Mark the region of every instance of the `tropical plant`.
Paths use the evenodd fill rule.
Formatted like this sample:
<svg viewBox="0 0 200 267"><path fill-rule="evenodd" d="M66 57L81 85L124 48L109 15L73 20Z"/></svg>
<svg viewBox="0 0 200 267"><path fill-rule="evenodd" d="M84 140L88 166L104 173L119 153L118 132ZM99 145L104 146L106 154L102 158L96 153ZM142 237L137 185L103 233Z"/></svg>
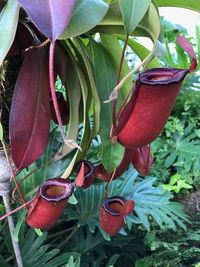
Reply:
<svg viewBox="0 0 200 267"><path fill-rule="evenodd" d="M193 61L184 65L184 69L168 67L162 69L156 55L161 28L158 6L162 6L165 1L134 0L67 0L60 1L46 0L9 0L0 2L2 6L0 17L0 63L2 71L0 102L4 103L1 108L0 139L7 160L10 173L2 179L7 188L0 186L4 202L8 204L9 177L13 176L13 198L18 203L11 202L19 209L19 201L27 210L19 216L15 215L16 225L12 242L15 249L19 240L24 266L36 265L47 266L121 266L134 263L139 254L137 249L131 252L133 258L123 262L129 253L120 253L123 247L116 242L118 237L111 237L119 232L123 235L128 235L127 252L134 243L131 234L135 225L140 225L150 232L152 222L162 228L175 229L177 225L185 229L185 223L189 220L182 210L181 205L170 201L172 197L171 192L164 192L162 187L154 187L155 178L151 177L144 179L137 174L148 175L153 163L149 145L159 136L167 121L178 93L187 74L197 69L197 62L194 50L183 36L177 36L177 43L183 48L177 48L182 54L184 49ZM140 63L131 71L124 57L128 46L141 59ZM196 138L188 150L193 151L194 146L198 146L197 136L191 135L191 125L187 125L188 131L182 139L175 136L177 142L184 142ZM146 36L153 41L153 50L149 51L131 36ZM200 11L196 2L184 1L169 1L170 6L181 6ZM11 75L9 71L12 60L16 58L16 80L9 83ZM5 264L15 264L9 250L0 260ZM180 151L183 146L178 146L178 153L167 160L173 164L177 158L185 160ZM35 232L24 225L24 220L32 227L48 230L48 234L36 229L37 234L42 236L35 237ZM191 162L190 169L197 170L197 163ZM105 249L112 240L112 253ZM10 241L2 245L3 252L9 247ZM127 239L123 236L118 238L124 245ZM7 208L10 206L5 204L8 214L16 213ZM9 151L10 147L12 160L9 160ZM8 229L7 225L2 223L2 228ZM57 221L55 228L49 229ZM17 260L21 257L18 250ZM139 77L134 76L140 71ZM130 163L139 171L134 170ZM18 261L18 267L23 265ZM16 170L12 165L13 160ZM48 242L44 244L46 237Z"/></svg>

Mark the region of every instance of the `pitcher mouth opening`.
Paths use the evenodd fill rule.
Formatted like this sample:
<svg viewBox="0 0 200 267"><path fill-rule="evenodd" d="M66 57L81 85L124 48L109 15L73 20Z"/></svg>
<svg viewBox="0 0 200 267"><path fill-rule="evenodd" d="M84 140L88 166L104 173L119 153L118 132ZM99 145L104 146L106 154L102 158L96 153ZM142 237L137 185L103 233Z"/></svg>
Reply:
<svg viewBox="0 0 200 267"><path fill-rule="evenodd" d="M154 69L148 70L141 73L140 75L140 79L141 83L151 85L164 85L172 83L180 82L181 80L185 78L186 75L189 71L186 69L181 69L163 68L156 68Z"/></svg>
<svg viewBox="0 0 200 267"><path fill-rule="evenodd" d="M72 194L74 190L74 183L70 182L71 181L64 179L60 178L58 179L52 179L48 180L41 185L40 189L40 193L41 197L48 201L53 201L57 202L70 197Z"/></svg>
<svg viewBox="0 0 200 267"><path fill-rule="evenodd" d="M125 204L126 201L127 200L122 197L116 196L114 197L106 198L103 203L103 207L105 211L114 216L120 216L121 207Z"/></svg>
<svg viewBox="0 0 200 267"><path fill-rule="evenodd" d="M76 172L79 173L81 166L82 163L84 163L84 177L87 178L91 176L92 174L93 176L94 170L94 165L90 162L86 160L82 160L81 163L80 161L76 167Z"/></svg>

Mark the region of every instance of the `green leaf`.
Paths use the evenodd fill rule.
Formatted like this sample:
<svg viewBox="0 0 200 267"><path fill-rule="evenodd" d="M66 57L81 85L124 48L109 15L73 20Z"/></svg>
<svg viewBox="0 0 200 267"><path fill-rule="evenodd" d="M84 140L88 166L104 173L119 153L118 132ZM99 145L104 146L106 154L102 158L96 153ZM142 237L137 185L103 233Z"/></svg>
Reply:
<svg viewBox="0 0 200 267"><path fill-rule="evenodd" d="M8 1L3 9L0 14L0 62L0 66L1 66L14 40L17 27L18 23L19 11L20 7L18 1L14 0L8 0Z"/></svg>
<svg viewBox="0 0 200 267"><path fill-rule="evenodd" d="M18 214L18 220L14 230L14 239L17 243L19 240L19 232L24 221L24 219L26 215L26 210L25 209L21 210Z"/></svg>
<svg viewBox="0 0 200 267"><path fill-rule="evenodd" d="M75 205L79 202L78 201L75 196L76 195L72 194L69 199L68 202L69 203Z"/></svg>
<svg viewBox="0 0 200 267"><path fill-rule="evenodd" d="M96 85L98 92L101 105L100 120L100 135L102 143L103 150L102 157L102 162L107 171L111 172L118 166L122 159L124 151L124 147L121 146L117 141L115 145L111 145L110 138L110 131L112 123L112 104L110 103L105 104L104 101L108 99L110 94L114 88L116 84L116 76L111 56L110 55L101 44L97 44L94 40L92 43L94 62Z"/></svg>
<svg viewBox="0 0 200 267"><path fill-rule="evenodd" d="M80 82L81 90L82 94L83 108L83 128L81 138L80 146L82 150L83 151L77 150L77 151L71 162L67 168L62 176L62 177L67 178L68 178L76 162L77 162L83 158L84 158L90 145L91 140L90 137L91 137L90 124L88 112L89 112L89 100L88 102L90 92L88 90L87 83L85 79L84 75L80 67L76 62L75 59L71 58L73 61L74 65L76 69L77 75Z"/></svg>
<svg viewBox="0 0 200 267"><path fill-rule="evenodd" d="M119 0L119 3L123 19L124 25L126 32L128 35L132 33L135 29L138 24L144 16L151 2L151 0L139 0L141 1L135 0L129 0L123 1L125 0Z"/></svg>
<svg viewBox="0 0 200 267"><path fill-rule="evenodd" d="M129 39L128 42L128 44L137 55L140 59L142 61L150 54L150 50L149 50L144 46L136 41L132 39ZM147 66L147 68L154 68L159 67L161 66L159 62L156 58L155 56L149 63ZM122 36L120 36L120 39L124 40L126 39Z"/></svg>
<svg viewBox="0 0 200 267"><path fill-rule="evenodd" d="M3 141L3 128L1 122L0 123L0 141Z"/></svg>
<svg viewBox="0 0 200 267"><path fill-rule="evenodd" d="M159 14L157 7L154 3L151 3L148 10L143 18L139 23L136 28L130 35L139 36L144 36L148 37L154 41L155 42L156 42L159 36L161 28L161 26ZM100 25L99 25L92 30L92 33L101 32L99 33L114 34L120 34L124 35L125 33L123 25L123 23L119 6L117 1L114 0L111 4L108 12L103 20Z"/></svg>
<svg viewBox="0 0 200 267"><path fill-rule="evenodd" d="M89 51L85 45L79 40L81 39L76 39L76 43L80 53L82 57L85 64L85 65L89 79L91 92L92 96L93 104L93 117L94 115L93 121L92 134L91 138L95 138L99 131L100 123L100 103L97 91L96 85L95 85L93 69L90 60L92 58L88 57L92 55L88 53L90 52Z"/></svg>
<svg viewBox="0 0 200 267"><path fill-rule="evenodd" d="M76 6L75 6L71 20L69 25L62 35L61 35L59 39L63 39L80 35L88 31L94 27L101 22L101 21L105 15L108 9L108 6L104 1L100 0L77 0Z"/></svg>
<svg viewBox="0 0 200 267"><path fill-rule="evenodd" d="M68 127L67 138L76 141L78 135L79 123L79 106L81 98L81 93L80 84L76 70L75 66L68 53L66 43L62 41L62 46L60 46L60 60L58 63L59 65L62 60L62 66L61 70L60 77L64 86L66 87L68 99L69 101L69 109L70 111ZM60 159L69 154L72 150L68 145L64 144L60 150L54 158L56 160ZM73 90L70 89L73 88Z"/></svg>
<svg viewBox="0 0 200 267"><path fill-rule="evenodd" d="M160 8L161 7L179 7L193 10L199 12L200 12L200 8L199 1L195 0L154 0Z"/></svg>
<svg viewBox="0 0 200 267"><path fill-rule="evenodd" d="M76 259L75 260L73 256L72 255L69 259L69 260L65 267L79 267L80 266L81 258L79 257Z"/></svg>
<svg viewBox="0 0 200 267"><path fill-rule="evenodd" d="M114 265L120 256L119 254L116 254L112 256L106 266L107 267L114 267Z"/></svg>
<svg viewBox="0 0 200 267"><path fill-rule="evenodd" d="M173 138L171 142L170 143L168 142L169 145L167 151L165 152L166 162L165 160L165 165L167 168L176 163L181 164L182 164L187 172L193 170L195 176L199 173L199 168L198 168L200 160L200 142L198 137L193 128L193 124L189 123L187 127L185 125L184 135L177 133L178 134L172 136L171 138Z"/></svg>
<svg viewBox="0 0 200 267"><path fill-rule="evenodd" d="M157 188L152 185L156 179L154 178L148 178L140 182L135 182L135 179L131 170L132 169L127 173L125 187L122 183L122 188L119 187L120 195L128 199L132 199L135 203L135 212L146 229L150 231L150 227L149 214L156 221L162 229L165 224L170 228L175 229L175 225L174 220L180 227L185 228L185 225L181 222L179 224L179 218L185 221L188 221L187 216L182 212L181 207L175 206L171 206L170 199L173 196L168 192L163 192L162 188ZM131 222L135 223L135 215L131 215L126 217L127 221L130 227ZM177 214L176 212L178 207L179 211ZM175 211L172 207L176 207Z"/></svg>
<svg viewBox="0 0 200 267"><path fill-rule="evenodd" d="M117 37L112 35L112 36L105 34L101 34L100 37L101 37L101 41L103 45L110 53L115 64L115 68L116 74L119 69L119 65L121 57L122 52L122 48ZM124 98L127 95L130 90L132 86L132 78L131 78L129 79L128 79L121 89L120 92L122 92ZM124 58L123 67L122 65L121 79L128 73L130 72L130 69L125 59Z"/></svg>
<svg viewBox="0 0 200 267"><path fill-rule="evenodd" d="M44 245L47 236L47 232L44 232L42 236L36 237L36 233L33 229L29 229L27 233L24 238L24 240L21 245L21 253L23 258L23 262L24 266L29 267L36 267L40 266L42 267L46 266L51 267L57 267L64 266L71 256L75 258L80 257L80 254L76 253L65 253L61 254L59 249L53 249L47 244Z"/></svg>
<svg viewBox="0 0 200 267"><path fill-rule="evenodd" d="M40 229L34 228L34 229L36 233L39 237L43 235L43 233Z"/></svg>

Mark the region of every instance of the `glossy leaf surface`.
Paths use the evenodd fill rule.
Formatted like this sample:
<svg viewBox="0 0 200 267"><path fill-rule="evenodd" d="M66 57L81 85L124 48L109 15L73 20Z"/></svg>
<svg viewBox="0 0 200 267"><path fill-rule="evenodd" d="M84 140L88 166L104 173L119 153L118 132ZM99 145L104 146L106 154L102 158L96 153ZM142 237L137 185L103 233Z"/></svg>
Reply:
<svg viewBox="0 0 200 267"><path fill-rule="evenodd" d="M195 0L155 0L155 2L159 5L157 6L163 7L167 6L172 7L179 7L193 10L199 12L200 12L200 6L199 1Z"/></svg>
<svg viewBox="0 0 200 267"><path fill-rule="evenodd" d="M129 0L123 1L125 0L119 0L120 9L122 14L124 25L125 29L127 34L131 34L135 29L138 24L141 20L145 14L151 2L151 0L139 0L141 1L135 0Z"/></svg>
<svg viewBox="0 0 200 267"><path fill-rule="evenodd" d="M7 54L14 40L16 32L18 22L19 12L20 7L16 0L9 0L6 4L4 8L2 10L0 14L0 30L1 28L0 35L0 66L1 66L3 61Z"/></svg>
<svg viewBox="0 0 200 267"><path fill-rule="evenodd" d="M130 35L141 36L145 36L151 38L154 42L157 40L160 33L161 26L160 21L158 10L155 4L151 3L148 10L143 18L139 23L136 28ZM93 32L97 32L109 34L125 34L122 17L120 11L119 7L118 2L114 0L111 4L109 10L103 20L100 24L100 25L96 27L91 31Z"/></svg>
<svg viewBox="0 0 200 267"><path fill-rule="evenodd" d="M44 0L40 1L36 0L18 0L27 13L28 15L41 32L52 41L55 41L61 34L68 25L70 21L75 3L76 3L76 0Z"/></svg>
<svg viewBox="0 0 200 267"><path fill-rule="evenodd" d="M14 93L11 111L10 124L10 134L12 155L14 162L18 169L21 169L26 167L33 162L38 159L43 152L48 142L49 130L49 83L46 62L47 64L47 57L46 50L42 49L37 49L29 52L26 55L18 77Z"/></svg>
<svg viewBox="0 0 200 267"><path fill-rule="evenodd" d="M76 3L70 23L68 27L61 36L60 39L65 39L65 38L77 36L84 33L88 31L94 27L101 22L101 21L105 15L108 9L108 5L102 0L77 0Z"/></svg>
<svg viewBox="0 0 200 267"><path fill-rule="evenodd" d="M115 85L116 81L116 75L113 66L112 60L108 52L100 45L92 41L94 62L95 68L96 84L100 100L101 105L100 120L100 135L103 147L102 162L107 171L111 172L118 166L122 159L123 155L124 148L117 142L114 146L110 142L110 129L112 122L112 107L111 103L105 104L104 102L109 96Z"/></svg>

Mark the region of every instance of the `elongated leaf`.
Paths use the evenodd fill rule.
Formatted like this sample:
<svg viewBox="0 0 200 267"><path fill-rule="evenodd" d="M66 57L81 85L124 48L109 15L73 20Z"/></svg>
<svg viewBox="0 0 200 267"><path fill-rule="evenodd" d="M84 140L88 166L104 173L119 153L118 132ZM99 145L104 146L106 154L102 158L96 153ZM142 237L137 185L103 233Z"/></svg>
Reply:
<svg viewBox="0 0 200 267"><path fill-rule="evenodd" d="M3 9L0 14L0 62L0 66L1 66L3 61L7 54L14 40L16 32L18 22L19 12L20 7L17 1L18 0L8 0L8 1Z"/></svg>
<svg viewBox="0 0 200 267"><path fill-rule="evenodd" d="M87 101L89 97L88 98L89 94L86 81L82 72L79 66L76 62L72 56L71 58L74 64L80 84L82 93L83 109L83 127L80 145L82 151L77 151L68 167L65 171L62 177L67 178L70 174L76 162L80 161L85 156L90 145L90 140L91 142L90 136L91 138L90 125L88 113L89 109L89 101Z"/></svg>
<svg viewBox="0 0 200 267"><path fill-rule="evenodd" d="M60 39L65 39L65 38L77 36L86 32L93 28L98 24L99 24L105 15L108 9L108 5L102 0L77 0L76 3L69 26L68 27L61 36Z"/></svg>
<svg viewBox="0 0 200 267"><path fill-rule="evenodd" d="M156 2L158 6L163 7L167 6L172 7L179 7L193 10L199 12L200 12L200 6L199 1L195 0L155 0L155 2Z"/></svg>
<svg viewBox="0 0 200 267"><path fill-rule="evenodd" d="M58 38L68 25L70 21L72 14L76 1L77 0L55 0L57 1L49 0L44 0L40 1L36 0L18 0L19 2L25 10L33 22L43 34L47 36L50 40L54 41Z"/></svg>
<svg viewBox="0 0 200 267"><path fill-rule="evenodd" d="M119 0L119 3L123 19L125 29L127 34L131 34L135 29L138 24L141 20L145 14L151 2L151 0L139 0L141 1L135 0L129 0L123 1L125 0Z"/></svg>
<svg viewBox="0 0 200 267"><path fill-rule="evenodd" d="M76 39L76 43L81 54L81 55L83 58L89 79L92 97L93 103L93 117L94 117L93 121L92 134L91 138L95 138L99 131L100 123L100 103L98 95L97 90L94 79L94 74L92 66L90 61L91 57L91 54L89 54L89 51L85 45L78 39Z"/></svg>
<svg viewBox="0 0 200 267"><path fill-rule="evenodd" d="M3 139L3 128L1 122L0 123L0 141L4 140Z"/></svg>
<svg viewBox="0 0 200 267"><path fill-rule="evenodd" d="M102 162L105 168L110 172L111 172L118 166L122 159L124 153L124 149L117 141L115 145L111 145L110 138L110 130L112 123L112 104L110 103L105 104L104 102L109 96L115 86L116 80L116 75L115 71L113 67L112 59L109 54L102 45L92 42L94 62L95 69L96 83L101 105L100 120L100 135L102 143L103 149L102 158Z"/></svg>
<svg viewBox="0 0 200 267"><path fill-rule="evenodd" d="M31 51L26 55L18 77L14 93L11 110L10 125L10 134L12 155L14 162L18 169L21 169L26 167L33 162L38 159L43 152L48 142L49 130L49 83L46 62L47 64L47 54L45 49L37 49Z"/></svg>
<svg viewBox="0 0 200 267"><path fill-rule="evenodd" d="M101 34L101 40L104 47L111 53L113 61L115 62L115 66L116 74L119 69L119 67L122 51L122 47L120 46L118 38L116 36L112 36L103 34ZM123 96L124 97L127 95L130 90L132 86L132 78L130 78L121 89ZM121 80L128 72L129 74L130 69L127 64L126 60L124 60L122 68L121 76Z"/></svg>
<svg viewBox="0 0 200 267"><path fill-rule="evenodd" d="M57 45L55 52L56 57L55 58L55 70L56 68L58 74L61 79L64 86L66 87L69 103L70 116L69 121L68 127L67 138L76 141L78 133L79 123L79 107L81 95L80 87L80 83L73 63L68 54L67 50L65 48L67 43L63 42L63 45ZM54 156L55 160L61 159L72 151L72 148L71 148L65 144L64 144L60 151ZM62 64L59 63L62 62Z"/></svg>

